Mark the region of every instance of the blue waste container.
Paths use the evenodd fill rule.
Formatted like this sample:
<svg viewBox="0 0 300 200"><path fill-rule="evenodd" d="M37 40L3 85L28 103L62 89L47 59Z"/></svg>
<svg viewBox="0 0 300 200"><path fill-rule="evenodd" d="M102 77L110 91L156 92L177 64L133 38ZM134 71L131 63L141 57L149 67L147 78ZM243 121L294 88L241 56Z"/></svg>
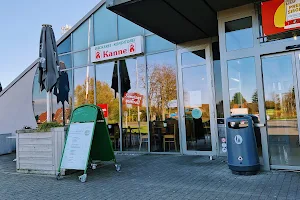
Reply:
<svg viewBox="0 0 300 200"><path fill-rule="evenodd" d="M256 139L254 131L254 123L251 116L247 115L237 115L227 118L227 141L228 159L228 163L229 169L231 169L234 174L255 174L259 171L260 167Z"/></svg>

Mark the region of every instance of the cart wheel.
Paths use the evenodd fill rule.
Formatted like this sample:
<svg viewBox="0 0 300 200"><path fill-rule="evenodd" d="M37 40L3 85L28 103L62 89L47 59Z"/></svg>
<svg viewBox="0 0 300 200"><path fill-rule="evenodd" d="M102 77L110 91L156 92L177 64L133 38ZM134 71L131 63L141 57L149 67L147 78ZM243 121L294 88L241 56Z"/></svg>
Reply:
<svg viewBox="0 0 300 200"><path fill-rule="evenodd" d="M84 183L85 183L87 178L87 174L84 174L78 177L81 182Z"/></svg>
<svg viewBox="0 0 300 200"><path fill-rule="evenodd" d="M121 165L119 164L115 164L116 170L118 172L122 171L121 170Z"/></svg>
<svg viewBox="0 0 300 200"><path fill-rule="evenodd" d="M56 178L57 180L61 180L62 178L60 171L58 174L57 172Z"/></svg>
<svg viewBox="0 0 300 200"><path fill-rule="evenodd" d="M97 168L97 164L93 163L91 163L91 169L94 170Z"/></svg>

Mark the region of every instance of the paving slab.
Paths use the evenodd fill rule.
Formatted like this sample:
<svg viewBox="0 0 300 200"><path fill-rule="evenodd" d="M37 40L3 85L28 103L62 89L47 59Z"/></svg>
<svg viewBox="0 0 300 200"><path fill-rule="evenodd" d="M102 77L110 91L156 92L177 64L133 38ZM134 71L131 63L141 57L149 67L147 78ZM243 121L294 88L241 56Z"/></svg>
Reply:
<svg viewBox="0 0 300 200"><path fill-rule="evenodd" d="M300 174L295 172L284 172L278 171L262 172L254 176L243 176L233 175L227 166L225 158L220 158L210 161L208 157L194 156L170 155L145 155L125 154L117 155L117 159L122 166L121 172L116 172L113 163L106 164L95 170L88 171L87 183L80 183L77 177L80 173L69 175L58 181L52 176L48 176L19 174L15 172L15 162L12 162L16 155L12 154L10 155L0 156L0 200L47 199L60 199L69 200L84 199L150 199L231 199L299 199L300 189Z"/></svg>

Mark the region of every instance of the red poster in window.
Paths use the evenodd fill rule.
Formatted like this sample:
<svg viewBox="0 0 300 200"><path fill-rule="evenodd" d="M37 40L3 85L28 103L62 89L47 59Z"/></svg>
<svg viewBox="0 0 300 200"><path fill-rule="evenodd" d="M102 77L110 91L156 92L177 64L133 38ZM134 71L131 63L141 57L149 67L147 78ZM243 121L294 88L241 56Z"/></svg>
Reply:
<svg viewBox="0 0 300 200"><path fill-rule="evenodd" d="M128 104L136 106L142 106L143 100L143 95L142 95L138 93L126 93L123 99L123 104Z"/></svg>
<svg viewBox="0 0 300 200"><path fill-rule="evenodd" d="M102 110L105 118L109 117L108 116L108 104L98 104L98 105Z"/></svg>
<svg viewBox="0 0 300 200"><path fill-rule="evenodd" d="M270 1L263 2L261 3L262 13L262 21L263 31L265 36L279 33L294 29L300 27L300 0L272 0Z"/></svg>

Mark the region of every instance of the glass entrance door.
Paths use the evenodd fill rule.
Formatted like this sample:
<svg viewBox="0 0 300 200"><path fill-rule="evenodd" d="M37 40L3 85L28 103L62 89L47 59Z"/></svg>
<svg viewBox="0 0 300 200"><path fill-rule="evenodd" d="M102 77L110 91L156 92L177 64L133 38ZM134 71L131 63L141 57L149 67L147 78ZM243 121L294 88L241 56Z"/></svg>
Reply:
<svg viewBox="0 0 300 200"><path fill-rule="evenodd" d="M216 150L215 139L215 111L213 96L213 92L214 90L211 84L212 83L211 60L209 48L208 46L205 48L201 47L179 51L178 57L179 65L180 100L180 108L182 116L181 121L182 144L184 154L209 155L215 155Z"/></svg>
<svg viewBox="0 0 300 200"><path fill-rule="evenodd" d="M299 92L298 94L299 87L297 75L300 71L299 64L299 52L292 52L290 53L280 54L262 57L262 63L263 81L264 89L265 111L267 121L268 143L270 159L271 168L288 169L296 168L300 169L300 154L299 131Z"/></svg>

